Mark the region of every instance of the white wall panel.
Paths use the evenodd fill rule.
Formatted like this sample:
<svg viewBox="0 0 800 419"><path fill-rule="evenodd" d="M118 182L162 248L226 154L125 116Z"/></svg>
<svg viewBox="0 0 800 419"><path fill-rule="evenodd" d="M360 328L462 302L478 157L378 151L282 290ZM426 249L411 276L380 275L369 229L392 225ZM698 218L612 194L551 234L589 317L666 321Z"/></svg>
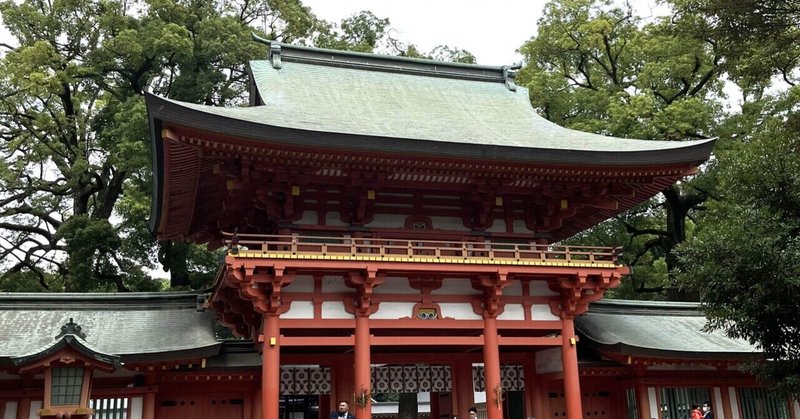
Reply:
<svg viewBox="0 0 800 419"><path fill-rule="evenodd" d="M548 304L532 304L531 307L531 318L534 320L560 320L560 318L552 313Z"/></svg>
<svg viewBox="0 0 800 419"><path fill-rule="evenodd" d="M504 311L496 318L499 320L525 320L524 307L522 304L505 304Z"/></svg>
<svg viewBox="0 0 800 419"><path fill-rule="evenodd" d="M408 317L413 317L413 308L415 304L410 302L381 302L376 312L369 317L372 319L396 319Z"/></svg>
<svg viewBox="0 0 800 419"><path fill-rule="evenodd" d="M314 303L311 301L292 301L289 310L285 313L281 314L280 318L291 319L314 319Z"/></svg>
<svg viewBox="0 0 800 419"><path fill-rule="evenodd" d="M283 292L301 292L310 293L314 291L314 281L312 276L306 275L297 275L291 283L283 288Z"/></svg>
<svg viewBox="0 0 800 419"><path fill-rule="evenodd" d="M439 303L442 317L451 318L459 320L482 320L482 316L475 313L470 303Z"/></svg>
<svg viewBox="0 0 800 419"><path fill-rule="evenodd" d="M343 302L339 301L333 301L331 302L323 302L321 307L322 315L322 319L352 319L353 315L349 313L345 310Z"/></svg>

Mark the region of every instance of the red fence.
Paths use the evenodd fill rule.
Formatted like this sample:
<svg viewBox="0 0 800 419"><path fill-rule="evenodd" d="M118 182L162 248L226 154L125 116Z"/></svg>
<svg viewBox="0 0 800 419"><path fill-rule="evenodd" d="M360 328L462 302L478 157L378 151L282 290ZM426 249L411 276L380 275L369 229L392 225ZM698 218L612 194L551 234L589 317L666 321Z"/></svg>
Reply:
<svg viewBox="0 0 800 419"><path fill-rule="evenodd" d="M616 263L619 248L586 246L566 246L486 241L447 241L344 237L340 236L293 235L270 235L232 234L226 233L225 242L231 253L236 254L241 251L302 256L350 256L355 258L364 256L449 259L508 261L532 261L570 263Z"/></svg>

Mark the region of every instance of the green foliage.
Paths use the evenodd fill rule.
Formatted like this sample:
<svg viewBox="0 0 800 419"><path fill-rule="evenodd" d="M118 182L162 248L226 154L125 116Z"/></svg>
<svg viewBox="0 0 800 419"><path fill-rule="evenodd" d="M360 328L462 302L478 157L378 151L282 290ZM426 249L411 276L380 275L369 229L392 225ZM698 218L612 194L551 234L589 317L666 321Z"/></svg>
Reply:
<svg viewBox="0 0 800 419"><path fill-rule="evenodd" d="M709 327L724 330L731 336L745 339L762 349L770 363L753 365L754 370L782 390L795 394L800 394L797 372L800 365L800 325L796 315L800 310L800 302L796 297L800 292L800 161L800 89L795 88L777 98L766 98L751 108L759 111L762 122L752 136L734 148L720 155L720 200L709 203L709 210L703 221L703 226L694 237L682 246L684 263L682 278L686 285L700 290L704 307L709 319Z"/></svg>
<svg viewBox="0 0 800 419"><path fill-rule="evenodd" d="M166 0L122 1L55 0L54 2L0 2L3 23L20 44L0 57L0 152L6 164L0 168L0 226L3 230L2 257L6 271L2 279L35 278L39 288L74 291L114 289L118 291L159 289L163 285L150 279L148 271L156 267L156 245L146 229L151 188L149 132L142 93L147 90L170 98L215 105L243 103L247 61L265 56L264 46L251 41L251 22L270 22L263 26L275 39L290 41L310 36L318 22L299 1L235 2L193 2ZM209 256L194 250L186 254L190 261L171 259L177 266L168 267L186 273L181 285L208 284Z"/></svg>
<svg viewBox="0 0 800 419"><path fill-rule="evenodd" d="M713 42L704 36L705 23L688 15L645 22L635 16L630 8L609 0L558 0L547 3L536 36L521 46L527 62L517 78L528 89L533 104L547 119L574 129L621 137L655 140L677 140L713 137L722 117L722 59ZM661 195L613 221L577 238L591 242L604 235L604 245L624 246L623 259L633 264L633 273L614 295L618 297L691 299L696 297L679 286L673 274L680 264L672 250L692 231L691 219L714 190L713 170L665 190Z"/></svg>

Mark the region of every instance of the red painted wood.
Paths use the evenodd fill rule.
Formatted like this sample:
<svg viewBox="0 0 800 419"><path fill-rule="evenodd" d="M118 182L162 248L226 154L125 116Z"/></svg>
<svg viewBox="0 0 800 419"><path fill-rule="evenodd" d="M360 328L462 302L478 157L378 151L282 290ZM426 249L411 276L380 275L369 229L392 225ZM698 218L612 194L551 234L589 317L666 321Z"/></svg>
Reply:
<svg viewBox="0 0 800 419"><path fill-rule="evenodd" d="M501 384L500 365L496 318L492 315L484 317L484 342L483 346L484 366L484 374L486 393L486 410L488 419L503 419L503 402L502 404L503 392Z"/></svg>
<svg viewBox="0 0 800 419"><path fill-rule="evenodd" d="M577 349L574 340L576 337L574 329L573 319L569 317L563 319L562 340L562 361L564 381L564 389L566 409L568 419L581 419L583 416L581 402L581 393L578 366Z"/></svg>

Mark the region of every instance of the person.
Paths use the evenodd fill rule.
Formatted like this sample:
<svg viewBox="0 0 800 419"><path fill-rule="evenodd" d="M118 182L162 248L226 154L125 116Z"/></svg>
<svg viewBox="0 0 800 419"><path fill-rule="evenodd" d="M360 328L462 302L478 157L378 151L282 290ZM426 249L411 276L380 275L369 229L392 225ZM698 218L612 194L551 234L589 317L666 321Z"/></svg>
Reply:
<svg viewBox="0 0 800 419"><path fill-rule="evenodd" d="M715 417L711 407L711 401L707 401L703 404L702 408L703 414L703 419L714 419Z"/></svg>
<svg viewBox="0 0 800 419"><path fill-rule="evenodd" d="M692 404L691 408L690 419L703 419L703 415L700 409L700 405L698 404Z"/></svg>
<svg viewBox="0 0 800 419"><path fill-rule="evenodd" d="M339 402L337 410L330 413L329 419L356 419L355 416L349 413L349 402L344 400Z"/></svg>
<svg viewBox="0 0 800 419"><path fill-rule="evenodd" d="M473 406L468 409L468 413L469 419L476 419L477 417L478 412L477 407Z"/></svg>

